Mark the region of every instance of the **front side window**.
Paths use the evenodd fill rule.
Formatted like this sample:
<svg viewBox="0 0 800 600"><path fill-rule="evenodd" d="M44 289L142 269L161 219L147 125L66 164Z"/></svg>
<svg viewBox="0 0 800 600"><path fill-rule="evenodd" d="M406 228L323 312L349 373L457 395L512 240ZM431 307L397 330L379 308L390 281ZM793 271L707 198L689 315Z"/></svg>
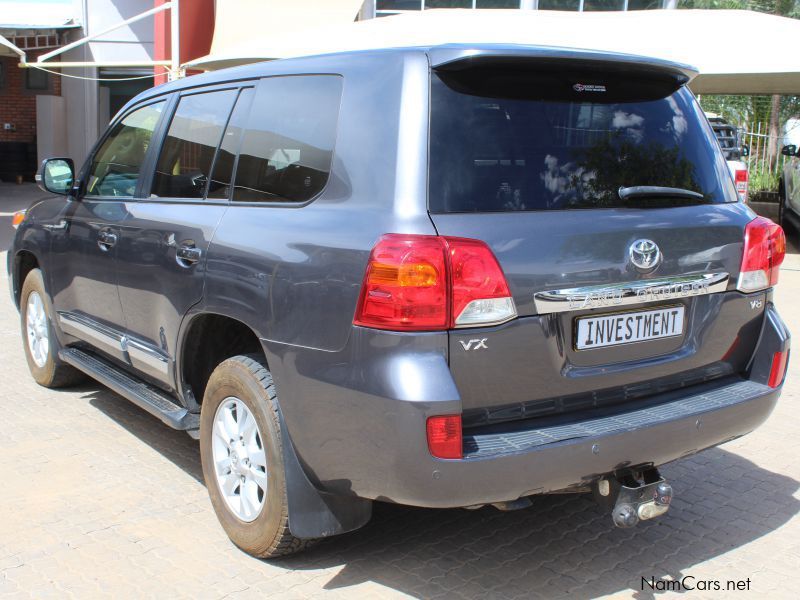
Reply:
<svg viewBox="0 0 800 600"><path fill-rule="evenodd" d="M151 193L152 197L203 199L208 184L213 160L229 115L238 91L230 89L220 91L201 93L182 97L174 114L160 153L155 172Z"/></svg>
<svg viewBox="0 0 800 600"><path fill-rule="evenodd" d="M90 167L86 190L86 196L133 197L139 178L142 165L154 131L165 105L165 100L138 109L130 113L114 126L94 156Z"/></svg>
<svg viewBox="0 0 800 600"><path fill-rule="evenodd" d="M331 166L342 90L342 77L331 75L270 77L259 83L238 160L233 197L234 201L279 202L305 202L320 193L327 182Z"/></svg>

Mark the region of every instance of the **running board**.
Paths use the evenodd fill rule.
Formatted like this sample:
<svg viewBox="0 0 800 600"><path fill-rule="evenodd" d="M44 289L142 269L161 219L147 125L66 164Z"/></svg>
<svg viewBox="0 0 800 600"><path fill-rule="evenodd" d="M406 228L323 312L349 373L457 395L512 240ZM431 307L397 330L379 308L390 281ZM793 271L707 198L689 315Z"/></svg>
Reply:
<svg viewBox="0 0 800 600"><path fill-rule="evenodd" d="M94 355L76 348L71 347L63 349L59 352L59 358L64 362L73 366L158 418L167 425L175 429L189 431L199 429L199 414L190 413L187 409L176 404L171 397L164 392L138 379L112 364Z"/></svg>

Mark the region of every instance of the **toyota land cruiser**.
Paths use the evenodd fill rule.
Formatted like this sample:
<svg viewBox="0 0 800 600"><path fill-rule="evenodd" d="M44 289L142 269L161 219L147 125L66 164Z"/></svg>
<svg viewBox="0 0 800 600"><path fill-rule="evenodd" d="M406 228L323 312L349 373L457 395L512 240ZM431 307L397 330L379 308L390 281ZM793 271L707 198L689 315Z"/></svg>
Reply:
<svg viewBox="0 0 800 600"><path fill-rule="evenodd" d="M533 496L555 492L592 492L623 528L667 512L672 492L658 466L749 433L767 418L780 395L789 351L789 334L771 301L785 249L783 230L740 202L713 132L686 84L695 75L690 67L641 57L535 47L441 46L356 52L262 63L183 79L142 93L121 110L77 174L67 158L44 161L40 184L53 195L21 214L8 265L31 374L44 387L66 386L86 374L199 441L203 472L214 509L233 542L263 558L299 551L311 540L356 529L368 522L374 500L426 507L526 507Z"/></svg>

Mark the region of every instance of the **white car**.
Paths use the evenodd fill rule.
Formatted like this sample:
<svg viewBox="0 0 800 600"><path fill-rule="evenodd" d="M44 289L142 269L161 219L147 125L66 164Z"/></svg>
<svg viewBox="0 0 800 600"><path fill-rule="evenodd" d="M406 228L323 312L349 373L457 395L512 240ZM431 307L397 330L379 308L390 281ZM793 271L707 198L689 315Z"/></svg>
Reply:
<svg viewBox="0 0 800 600"><path fill-rule="evenodd" d="M705 113L714 131L727 162L730 173L734 180L738 194L742 202L748 202L748 184L749 180L748 165L741 158L749 155L749 147L740 143L738 129L729 123L722 117L713 113Z"/></svg>
<svg viewBox="0 0 800 600"><path fill-rule="evenodd" d="M788 158L784 164L783 170L779 186L779 223L783 224L787 219L796 222L800 221L800 158L798 154L798 148L794 143L783 146L781 153Z"/></svg>

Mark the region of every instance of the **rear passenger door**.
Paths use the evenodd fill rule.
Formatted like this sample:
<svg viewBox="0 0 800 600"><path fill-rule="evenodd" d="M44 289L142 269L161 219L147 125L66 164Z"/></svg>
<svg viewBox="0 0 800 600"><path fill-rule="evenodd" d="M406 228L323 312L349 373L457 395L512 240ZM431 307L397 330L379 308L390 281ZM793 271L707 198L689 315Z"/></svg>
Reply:
<svg viewBox="0 0 800 600"><path fill-rule="evenodd" d="M127 326L127 347L131 365L146 377L168 388L173 388L172 370L179 327L184 314L202 298L206 252L216 227L228 207L229 185L243 120L249 110L253 88L230 87L184 93L179 97L160 149L154 154L151 175L143 184L141 198L132 200L126 206L127 218L122 226L117 254L119 295Z"/></svg>

